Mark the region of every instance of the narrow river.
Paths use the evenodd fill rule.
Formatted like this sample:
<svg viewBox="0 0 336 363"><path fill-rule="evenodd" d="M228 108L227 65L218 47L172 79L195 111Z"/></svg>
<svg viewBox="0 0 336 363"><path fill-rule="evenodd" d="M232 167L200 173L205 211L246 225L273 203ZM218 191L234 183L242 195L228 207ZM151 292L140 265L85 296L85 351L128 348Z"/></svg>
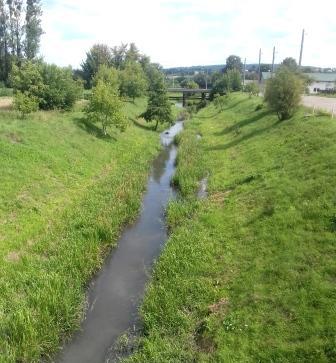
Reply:
<svg viewBox="0 0 336 363"><path fill-rule="evenodd" d="M163 149L153 163L151 173L149 178L140 213L136 221L124 230L118 242L118 247L112 251L102 269L90 286L88 293L88 307L85 319L82 323L81 331L75 335L72 341L64 347L56 362L63 363L102 363L114 361L110 351L120 335L138 323L138 309L142 299L146 283L148 281L154 260L158 257L167 237L167 233L165 221L165 210L169 200L175 197L175 192L169 183L175 171L175 164L177 153L177 149L173 142L175 135L182 131L183 122L178 122L167 131L160 135Z"/></svg>

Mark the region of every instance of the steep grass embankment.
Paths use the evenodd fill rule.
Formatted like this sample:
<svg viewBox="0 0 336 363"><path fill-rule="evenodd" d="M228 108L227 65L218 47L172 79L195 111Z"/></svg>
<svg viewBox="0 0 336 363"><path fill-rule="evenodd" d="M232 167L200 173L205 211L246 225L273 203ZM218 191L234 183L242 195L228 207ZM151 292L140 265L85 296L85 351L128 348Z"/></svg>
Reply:
<svg viewBox="0 0 336 363"><path fill-rule="evenodd" d="M259 98L251 99L244 95L233 95L221 113L210 105L186 125L186 129L180 140L178 171L175 178L185 199L173 203L167 216L173 233L157 265L142 308L144 333L137 351L127 362L336 362L335 338L336 334L335 284L336 274L336 216L335 212L336 152L336 122L329 117L304 117L304 109L292 119L281 123L266 110L255 111L256 105L261 102ZM197 202L195 195L199 180L209 174L209 198ZM196 134L203 135L198 142Z"/></svg>
<svg viewBox="0 0 336 363"><path fill-rule="evenodd" d="M58 348L63 338L69 336L80 323L84 306L85 285L92 275L101 265L106 252L115 244L122 226L137 215L150 164L159 147L157 134L147 131L143 128L132 126L124 133L117 136L117 140L101 138L99 128L84 121L81 111L71 113L41 112L27 119L17 119L15 112L1 111L0 116L0 261L0 362L38 362L41 356L47 356ZM138 100L136 105L127 104L126 112L130 118L143 111L145 104L144 100Z"/></svg>

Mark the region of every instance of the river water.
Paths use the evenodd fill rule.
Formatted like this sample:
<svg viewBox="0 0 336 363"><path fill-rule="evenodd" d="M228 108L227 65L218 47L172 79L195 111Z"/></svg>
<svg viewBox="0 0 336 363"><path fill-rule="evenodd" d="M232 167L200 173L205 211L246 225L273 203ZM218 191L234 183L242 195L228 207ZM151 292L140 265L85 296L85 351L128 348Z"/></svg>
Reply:
<svg viewBox="0 0 336 363"><path fill-rule="evenodd" d="M150 277L152 267L155 260L159 255L164 244L167 239L167 231L165 221L165 210L169 201L176 196L170 182L175 170L175 164L177 153L177 149L173 142L174 137L183 129L183 122L178 122L160 136L163 149L153 163L140 213L136 221L124 230L118 242L118 247L112 251L101 270L91 284L88 293L88 307L85 318L82 323L80 332L75 335L70 343L63 348L57 362L62 363L103 363L113 361L111 357L111 350L118 338L126 331L133 328L138 322L138 309L141 302L146 284Z"/></svg>

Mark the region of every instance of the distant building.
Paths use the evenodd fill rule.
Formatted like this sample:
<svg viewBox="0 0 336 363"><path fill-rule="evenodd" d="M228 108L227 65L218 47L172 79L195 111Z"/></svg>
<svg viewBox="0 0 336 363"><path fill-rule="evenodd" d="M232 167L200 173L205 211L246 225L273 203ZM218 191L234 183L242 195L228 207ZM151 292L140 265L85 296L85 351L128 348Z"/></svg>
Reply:
<svg viewBox="0 0 336 363"><path fill-rule="evenodd" d="M317 93L325 91L330 91L336 88L336 73L305 73L305 75L309 77L312 81L312 83L308 86L309 90L309 93Z"/></svg>
<svg viewBox="0 0 336 363"><path fill-rule="evenodd" d="M336 73L303 73L307 76L312 80L311 84L308 86L309 92L309 93L313 94L316 93L332 91L332 90L336 89ZM261 83L263 84L273 75L269 72L262 72L261 79Z"/></svg>

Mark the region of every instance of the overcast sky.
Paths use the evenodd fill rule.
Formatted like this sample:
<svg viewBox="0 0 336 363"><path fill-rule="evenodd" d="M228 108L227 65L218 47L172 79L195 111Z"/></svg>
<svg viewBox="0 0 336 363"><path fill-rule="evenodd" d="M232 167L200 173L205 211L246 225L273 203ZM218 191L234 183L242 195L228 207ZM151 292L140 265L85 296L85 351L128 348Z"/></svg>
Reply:
<svg viewBox="0 0 336 363"><path fill-rule="evenodd" d="M288 56L298 59L302 29L305 28L307 33L303 58L303 65L328 66L336 67L336 0L303 1L299 0L186 0L43 0L43 28L45 33L42 39L41 53L47 61L62 65L79 66L87 50L95 43L105 43L112 46L134 41L140 50L165 67L216 64L223 64L230 54L236 54L249 63L257 63L259 48L262 48L262 63L271 63L273 45L277 46L276 63Z"/></svg>

